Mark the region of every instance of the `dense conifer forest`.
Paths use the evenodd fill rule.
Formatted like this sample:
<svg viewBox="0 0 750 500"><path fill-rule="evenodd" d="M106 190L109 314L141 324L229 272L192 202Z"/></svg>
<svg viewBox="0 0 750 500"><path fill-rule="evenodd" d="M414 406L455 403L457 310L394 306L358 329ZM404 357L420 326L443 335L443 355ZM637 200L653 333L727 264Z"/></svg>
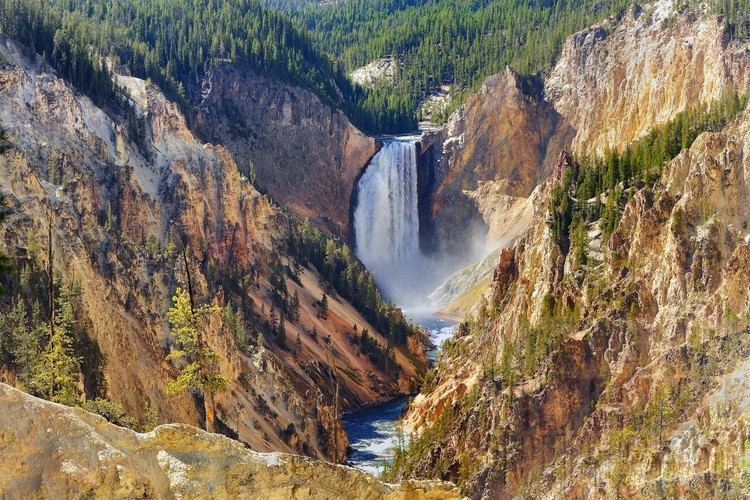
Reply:
<svg viewBox="0 0 750 500"><path fill-rule="evenodd" d="M346 112L357 126L371 133L412 131L416 128L418 105L424 97L443 84L452 85L453 107L436 117L439 122L488 76L510 66L522 74L542 73L552 66L567 35L624 10L631 2L624 0L558 0L526 2L518 0L347 0L326 3L283 1L236 0L218 3L205 0L169 0L149 2L128 2L84 0L0 0L0 31L39 52L50 65L100 105L117 94L103 62L105 56L128 66L134 75L151 79L183 107L189 106L206 72L214 65L228 63L310 89L325 102ZM716 0L707 8L724 15L728 38L746 38L750 33L748 0ZM381 57L394 57L398 64L392 81L380 81L367 90L351 84L345 74ZM689 1L681 8L697 8Z"/></svg>
<svg viewBox="0 0 750 500"><path fill-rule="evenodd" d="M105 57L113 57L117 63L126 65L134 75L153 80L171 98L184 107L189 106L203 76L214 65L228 63L310 89L325 102L348 113L354 122L366 131L377 132L375 125L359 104L364 98L364 91L350 85L344 74L330 58L314 48L305 32L295 28L288 16L265 7L252 0L240 0L218 3L205 0L171 0L156 2L129 2L82 0L1 0L0 5L0 31L42 55L45 62L99 104L111 99L115 92L103 61Z"/></svg>
<svg viewBox="0 0 750 500"><path fill-rule="evenodd" d="M307 3L297 9L296 15L321 49L335 56L349 72L378 58L393 57L399 62L393 81L376 84L365 97L361 106L378 120L378 115L394 116L405 110L414 110L425 96L443 84L452 85L453 103L437 120L442 120L489 76L509 66L523 74L543 73L552 66L567 36L607 17L620 15L632 2L625 0L554 0L548 1L490 0L346 0L333 3ZM715 0L705 7L682 1L679 8L707 8L723 16L729 38L746 38L750 33L750 4L744 0ZM282 2L288 9L296 2Z"/></svg>

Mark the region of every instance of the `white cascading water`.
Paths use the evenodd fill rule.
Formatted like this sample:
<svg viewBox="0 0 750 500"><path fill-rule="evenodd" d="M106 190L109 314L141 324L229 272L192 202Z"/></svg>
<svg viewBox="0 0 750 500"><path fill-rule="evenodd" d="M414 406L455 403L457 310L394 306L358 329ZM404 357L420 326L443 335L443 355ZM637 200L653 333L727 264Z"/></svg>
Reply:
<svg viewBox="0 0 750 500"><path fill-rule="evenodd" d="M435 317L427 295L444 277L448 269L422 254L419 245L419 217L418 206L416 137L388 139L372 160L358 183L357 205L354 212L356 254L372 273L380 289L412 319L427 329L436 346L452 335L453 325L451 321ZM405 398L396 400L343 417L353 451L349 458L351 464L361 469L377 474L384 461L392 461L397 433L396 423L407 403ZM429 356L434 361L435 350Z"/></svg>
<svg viewBox="0 0 750 500"><path fill-rule="evenodd" d="M394 139L386 141L381 149L372 159L358 185L358 200L354 215L354 225L357 255L373 274L381 287L393 298L398 298L400 288L414 277L414 271L423 264L419 246L419 218L418 209L416 141L412 139Z"/></svg>

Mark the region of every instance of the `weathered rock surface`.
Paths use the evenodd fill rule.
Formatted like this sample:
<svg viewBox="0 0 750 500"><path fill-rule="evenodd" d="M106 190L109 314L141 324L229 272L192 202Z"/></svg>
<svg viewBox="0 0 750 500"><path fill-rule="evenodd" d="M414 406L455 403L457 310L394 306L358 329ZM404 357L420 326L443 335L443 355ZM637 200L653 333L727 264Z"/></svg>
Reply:
<svg viewBox="0 0 750 500"><path fill-rule="evenodd" d="M558 62L545 82L545 96L576 132L572 144L572 151L582 154L603 154L607 148L618 150L646 133L656 125L668 121L678 113L701 102L708 103L721 97L722 93L734 87L742 94L748 89L748 70L744 48L726 41L721 20L711 16L700 16L690 11L678 13L672 0L661 0L645 6L634 4L620 19L612 19L568 37Z"/></svg>
<svg viewBox="0 0 750 500"><path fill-rule="evenodd" d="M345 114L326 105L312 92L270 79L239 72L228 67L222 67L212 72L204 79L200 105L196 108L193 125L201 137L210 142L224 144L234 155L242 172L254 171L256 184L276 201L287 206L300 217L308 217L320 225L346 235L349 229L350 203L355 184L364 168L377 151L378 144L351 124Z"/></svg>
<svg viewBox="0 0 750 500"><path fill-rule="evenodd" d="M724 491L740 498L749 493L745 435L750 416L745 390L750 382L745 360L750 353L750 234L748 137L750 116L746 113L724 133L702 135L690 149L671 162L662 185L638 192L627 206L620 227L606 243L605 260L586 269L577 268L559 249L545 220L545 205L539 204L534 224L514 249L506 250L497 271L491 300L481 308L475 324L442 353L435 388L415 398L406 423L416 430L451 408L452 415L436 442L412 465L414 475L459 479L457 471L465 467L463 488L472 496L508 497L528 495L536 498L653 497L666 490L680 497L691 493L707 499ZM555 322L571 321L559 346L531 374L508 387L499 379L505 347L512 344L519 353L527 352L526 338L534 327L537 335L555 335ZM550 316L550 304L576 311L574 320Z"/></svg>
<svg viewBox="0 0 750 500"><path fill-rule="evenodd" d="M389 57L375 60L362 67L358 68L351 72L350 78L353 83L366 87L369 87L382 80L392 80L396 71L398 62L393 58Z"/></svg>
<svg viewBox="0 0 750 500"><path fill-rule="evenodd" d="M424 243L427 248L450 253L465 253L469 242L476 242L478 246L485 246L485 237L495 244L499 238L514 239L528 224L528 220L519 225L515 223L527 212L523 202L548 172L558 153L571 138L571 131L564 125L550 104L544 101L539 81L525 80L509 68L504 73L488 78L478 93L470 97L466 104L454 114L444 129L423 139L421 155L432 175L427 199L423 201L422 222L433 231Z"/></svg>
<svg viewBox="0 0 750 500"><path fill-rule="evenodd" d="M501 251L489 300L479 303L476 316L462 327L440 356L436 381L411 405L405 425L431 438L403 465L404 476L453 478L474 498L569 498L748 497L750 477L747 435L750 413L746 391L750 381L746 362L750 349L750 115L746 110L720 132L705 133L666 166L656 187L635 189L626 203L618 229L605 241L596 227L590 227L589 255L598 256L582 267L556 243L547 214L547 199L556 175L533 194L534 221L514 247ZM623 145L696 101L716 98L731 84L743 93L750 64L746 45L723 44L715 18L662 12L662 6L632 10L619 23L573 35L546 88L569 89L554 97L557 109L577 128L574 146L579 154ZM561 155L559 169L565 169L566 158Z"/></svg>
<svg viewBox="0 0 750 500"><path fill-rule="evenodd" d="M231 439L181 424L171 424L158 427L148 433L141 434L109 424L103 417L38 399L0 383L0 495L7 499L26 498L54 499L67 498L92 498L125 499L137 498L220 499L330 499L335 498L405 500L449 499L460 498L451 484L436 482L407 482L396 485L385 484L364 473L347 467L328 464L301 457L279 453L265 454L251 451Z"/></svg>
<svg viewBox="0 0 750 500"><path fill-rule="evenodd" d="M299 284L288 278L289 293L299 293L299 320L285 322L286 338L281 342L270 334L258 336L271 319L278 320L269 280L274 262L284 262L289 218L242 176L229 149L197 141L177 107L146 81L120 76L118 83L129 89L144 130L142 137L132 133L122 117L99 108L52 74L39 71L39 63L6 37L0 37L0 52L6 62L0 70L0 126L7 132L7 146L0 155L0 187L8 202L9 216L0 229L0 252L19 258L18 267L46 265L46 233L50 203L54 209L53 234L55 256L62 283L77 283L81 286L79 324L101 352L102 363L86 382L88 397L105 396L124 407L126 412L144 424L148 407L157 410L160 422L181 422L198 425L203 419L193 396L167 396L165 388L176 372L164 359L171 342L166 316L175 287L185 281L184 266L173 244L186 244L197 296L220 307L230 304L245 314L250 346L241 347L233 334L218 319L210 325L205 339L219 355L221 370L231 379L228 389L217 395L217 413L223 429L259 451L286 451L339 460L345 455L346 437L333 408L334 383L325 339L330 334L341 384L341 408L345 410L416 389L419 362L404 348L396 349L397 370L389 376L371 362L351 340L352 324L365 329L383 346L387 340L342 298L330 293L328 319L319 319L315 304L327 283L314 269L302 269Z"/></svg>

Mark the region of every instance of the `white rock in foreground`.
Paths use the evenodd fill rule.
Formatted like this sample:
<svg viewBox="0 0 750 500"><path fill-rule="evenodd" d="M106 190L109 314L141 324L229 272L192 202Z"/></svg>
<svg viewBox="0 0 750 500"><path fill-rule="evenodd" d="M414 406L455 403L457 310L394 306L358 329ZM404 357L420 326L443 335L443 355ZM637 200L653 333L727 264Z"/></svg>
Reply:
<svg viewBox="0 0 750 500"><path fill-rule="evenodd" d="M181 424L163 425L148 433L139 433L113 425L97 415L39 399L0 383L0 498L176 498L182 499L201 498L325 499L333 498L400 499L439 499L458 498L457 492L448 483L408 482L397 485L385 484L366 474L347 467L328 464L305 458L277 453L266 454L250 451L237 441Z"/></svg>

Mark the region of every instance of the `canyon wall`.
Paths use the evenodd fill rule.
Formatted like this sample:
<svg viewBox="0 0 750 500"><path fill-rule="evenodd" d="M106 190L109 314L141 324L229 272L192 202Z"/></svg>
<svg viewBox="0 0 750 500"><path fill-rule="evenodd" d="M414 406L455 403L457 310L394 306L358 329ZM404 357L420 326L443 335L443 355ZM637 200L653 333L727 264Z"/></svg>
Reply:
<svg viewBox="0 0 750 500"><path fill-rule="evenodd" d="M6 199L8 216L0 229L0 251L14 258L21 277L46 268L47 227L51 220L58 283L79 287L78 334L98 350L100 365L85 377L86 397L108 397L144 425L149 411L156 411L160 422L202 423L201 404L191 395L167 396L165 386L177 373L164 359L172 343L166 316L176 286L186 286L185 266L179 251L184 245L199 301L237 310L247 330L244 346L217 314L206 328L206 341L219 356L221 370L231 380L228 389L216 395L220 429L260 451L280 450L342 461L347 440L334 405L335 386L340 383L341 411L415 390L423 366L424 352L419 340L411 339L412 353L402 346L394 349L395 364L388 373L360 350L353 328L369 330L371 338L383 347L388 341L311 266L301 266L296 280L282 273L286 288L299 297L299 318L280 320L271 278L278 265L294 267L286 246L293 221L244 177L229 149L197 141L175 104L168 101L154 85L129 76L117 76L117 84L127 88L135 116L128 121L116 109L102 110L45 69L34 55L2 36L0 49L4 62L0 70L0 126L5 131L0 163L0 187ZM326 291L329 295L329 315L321 317L316 304ZM11 372L3 371L3 380L19 383ZM331 355L339 370L333 372Z"/></svg>
<svg viewBox="0 0 750 500"><path fill-rule="evenodd" d="M550 178L531 195L534 214L530 227L514 246L500 251L490 296L478 304L474 316L461 325L442 353L433 379L411 405L404 425L420 436L398 465L399 477L438 477L455 480L471 498L627 498L748 496L746 427L750 422L750 406L747 401L750 316L750 113L744 111L721 131L703 132L691 146L662 167L661 179L652 187L641 185L626 196L618 229L605 239L597 223L587 226L588 263L582 264L555 239L549 212L549 194L571 163L569 156L561 154ZM747 44L726 42L718 19L686 10L677 13L668 1L648 7L633 7L624 16L572 36L544 88L556 109L576 131L571 147L580 155L621 147L695 103L715 100L731 87L746 94L750 62Z"/></svg>
<svg viewBox="0 0 750 500"><path fill-rule="evenodd" d="M192 122L199 135L207 141L224 144L234 155L242 172L254 171L256 185L277 202L290 208L297 216L311 219L320 226L347 236L350 229L350 202L356 182L364 168L377 151L378 145L375 139L364 134L351 124L345 114L325 104L312 92L265 77L255 76L224 66L210 72L204 79Z"/></svg>
<svg viewBox="0 0 750 500"><path fill-rule="evenodd" d="M569 144L573 132L560 118L551 105L544 100L540 81L522 77L508 68L504 73L489 77L478 92L470 97L439 132L427 134L422 140L421 155L429 189L425 189L422 204L422 222L429 230L423 238L423 246L436 252L465 253L468 240L482 245L484 235L490 242L511 241L529 224L530 211L526 199L549 171L559 150Z"/></svg>
<svg viewBox="0 0 750 500"><path fill-rule="evenodd" d="M688 107L718 99L723 93L732 88L743 94L748 88L745 48L727 42L721 19L686 10L679 13L671 0L662 0L646 6L635 4L619 18L611 19L568 37L559 60L545 82L545 96L576 132L572 144L572 151L579 154L603 154L606 149L620 150L634 140L643 136L657 124L664 123Z"/></svg>

